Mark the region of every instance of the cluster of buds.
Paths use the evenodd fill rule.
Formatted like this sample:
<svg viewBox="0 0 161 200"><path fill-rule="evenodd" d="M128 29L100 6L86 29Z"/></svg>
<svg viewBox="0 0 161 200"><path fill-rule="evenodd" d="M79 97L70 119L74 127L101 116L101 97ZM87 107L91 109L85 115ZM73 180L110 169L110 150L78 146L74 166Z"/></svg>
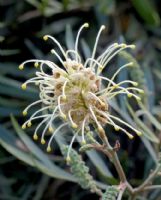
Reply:
<svg viewBox="0 0 161 200"><path fill-rule="evenodd" d="M67 155L67 159L70 160L70 150L74 141L78 135L81 135L82 140L82 144L86 144L86 127L90 127L92 126L97 128L99 137L103 140L107 137L103 127L107 124L112 125L116 131L123 131L131 140L134 136L123 127L126 126L138 135L141 135L141 132L137 130L129 124L117 117L112 115L109 111L109 105L108 101L119 94L125 94L129 97L133 97L137 100L141 100L137 93L143 93L143 90L137 88L137 82L126 80L116 83L115 80L116 76L120 73L120 71L128 67L132 67L133 63L127 63L119 68L110 79L101 75L102 70L106 67L113 57L117 55L121 51L128 48L132 49L136 46L116 43L109 46L101 55L96 58L96 51L100 35L105 26L101 26L96 38L91 57L83 61L78 51L78 45L80 34L83 28L89 27L89 23L84 23L80 28L77 35L74 49L64 50L59 42L53 37L49 35L46 35L42 38L46 41L50 39L52 41L58 46L61 52L61 55L52 49L51 53L57 57L60 63L60 66L53 62L48 60L39 60L35 59L26 61L19 66L19 70L23 70L25 64L33 62L36 68L40 67L36 73L36 77L30 79L22 84L22 89L26 89L28 84L33 83L38 86L40 99L32 103L23 111L23 115L27 115L29 109L37 104L43 105L42 107L34 113L30 117L22 126L23 129L31 126L34 120L41 119L41 122L37 125L33 137L36 141L41 136L41 143L46 144L45 135L48 130L52 133L47 145L47 151L51 152L51 144L54 137L60 130L66 126L69 126L75 129L74 134L69 146L69 150ZM61 125L55 130L53 130L52 125L55 119L60 117L63 119ZM104 81L107 82L105 86L101 83ZM44 127L42 133L39 133L42 127ZM128 87L124 87L125 84L131 85ZM123 125L124 126L118 125L118 123Z"/></svg>

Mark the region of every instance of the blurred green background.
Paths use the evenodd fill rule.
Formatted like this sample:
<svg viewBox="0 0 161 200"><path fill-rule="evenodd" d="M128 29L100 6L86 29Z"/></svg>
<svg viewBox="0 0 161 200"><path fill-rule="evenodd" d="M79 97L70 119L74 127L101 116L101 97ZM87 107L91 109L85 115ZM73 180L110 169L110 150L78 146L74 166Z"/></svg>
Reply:
<svg viewBox="0 0 161 200"><path fill-rule="evenodd" d="M53 44L49 42L45 43L42 39L43 35L48 34L57 38L60 43L69 48L73 45L73 41L80 26L85 22L89 22L90 26L89 29L84 31L80 43L80 47L84 53L83 57L88 57L93 46L98 29L103 23L107 27L100 38L98 50L98 54L112 42L123 42L136 45L136 49L130 53L137 61L138 68L130 73L133 80L137 80L146 92L146 96L144 96L144 104L150 113L156 116L157 120L161 120L161 109L160 105L161 89L161 29L160 25L161 5L161 0L100 0L59 0L0 0L0 145L0 199L5 200L54 200L69 199L73 200L90 199L98 199L98 196L80 188L80 186L65 180L75 181L72 175L68 173L69 169L65 163L56 144L56 149L54 153L49 155L45 154L45 149L38 144L32 143L32 139L33 129L24 134L18 125L23 123L22 111L27 105L36 99L38 94L34 87L30 87L25 91L21 91L21 83L34 75L35 71L34 67L26 67L23 72L18 69L19 64L25 60L34 58L41 59L47 59L55 61L55 59L50 53L50 49L53 48ZM154 165L157 153L160 149L159 145L156 146L148 140L143 141L139 138L129 142L124 135L115 135L110 138L112 142L119 138L121 145L119 156L122 164L129 179L133 186L137 186L148 174L150 170ZM113 184L117 183L117 175L111 164L103 157L98 155L83 155L90 169L92 175L98 180L107 184ZM161 138L161 130L156 128L153 123L149 123L145 118L140 118L150 130L149 137L152 142L156 139L160 144ZM153 193L149 194L147 199L152 200L161 200L161 191L156 189ZM118 99L120 111L116 109L118 113L127 112L123 98ZM107 68L103 73L107 76L113 72L116 67L113 63L111 68ZM126 78L128 72L123 72L118 78L121 80ZM119 64L124 61L119 57L115 62ZM10 118L10 113L16 118ZM95 160L89 159L93 156Z"/></svg>

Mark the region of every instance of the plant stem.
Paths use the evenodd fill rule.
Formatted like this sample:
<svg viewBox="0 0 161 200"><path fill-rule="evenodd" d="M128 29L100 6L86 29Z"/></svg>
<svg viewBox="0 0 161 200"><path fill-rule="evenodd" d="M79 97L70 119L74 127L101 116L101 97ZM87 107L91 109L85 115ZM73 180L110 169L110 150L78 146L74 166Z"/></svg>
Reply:
<svg viewBox="0 0 161 200"><path fill-rule="evenodd" d="M126 178L126 176L123 169L121 165L118 157L116 152L109 143L107 139L105 145L103 145L96 143L95 143L90 146L97 150L103 152L111 161L114 165L119 177L121 183L124 183L126 185L125 189L128 188L128 191L129 189L130 193L133 193L133 189L132 187L128 182Z"/></svg>
<svg viewBox="0 0 161 200"><path fill-rule="evenodd" d="M106 146L105 152L109 152L107 153L110 154L110 159L112 163L113 163L118 174L121 182L123 183L127 183L126 175L125 174L123 169L121 165L118 157L116 152L111 146L109 143L109 142L106 141L107 148Z"/></svg>
<svg viewBox="0 0 161 200"><path fill-rule="evenodd" d="M112 163L113 163L118 174L121 182L126 184L126 186L130 192L131 193L133 193L133 189L132 187L128 182L126 178L126 176L120 162L117 154L115 150L113 149L109 143L109 142L106 141L107 148L106 149L106 153L107 151L109 155L110 152L110 157L111 157L110 159Z"/></svg>
<svg viewBox="0 0 161 200"><path fill-rule="evenodd" d="M150 186L146 186L144 189L144 191L147 190L160 189L161 189L161 185L154 185Z"/></svg>
<svg viewBox="0 0 161 200"><path fill-rule="evenodd" d="M115 167L120 178L121 183L122 182L126 182L126 177L123 169L121 165L117 155L116 152L111 151L113 152L111 152L112 156L112 161Z"/></svg>
<svg viewBox="0 0 161 200"><path fill-rule="evenodd" d="M160 165L157 165L156 169L151 173L148 177L139 187L135 188L133 192L135 193L139 193L140 191L144 191L145 187L149 184L150 184L150 183L154 178L156 176L160 169Z"/></svg>
<svg viewBox="0 0 161 200"><path fill-rule="evenodd" d="M121 200L124 192L126 190L124 189L125 190L120 190L117 200Z"/></svg>
<svg viewBox="0 0 161 200"><path fill-rule="evenodd" d="M161 185L158 185L148 186L158 173L161 168L160 164L157 165L156 168L147 178L139 187L135 188L132 187L128 182L126 176L122 167L115 149L111 146L106 137L106 142L105 140L104 145L102 145L98 143L91 144L91 147L104 153L110 160L113 164L114 165L119 177L121 183L124 184L125 184L125 187L122 191L121 189L117 200L121 200L121 199L126 188L130 192L132 200L134 200L139 193L143 191L154 189L158 189L161 188Z"/></svg>

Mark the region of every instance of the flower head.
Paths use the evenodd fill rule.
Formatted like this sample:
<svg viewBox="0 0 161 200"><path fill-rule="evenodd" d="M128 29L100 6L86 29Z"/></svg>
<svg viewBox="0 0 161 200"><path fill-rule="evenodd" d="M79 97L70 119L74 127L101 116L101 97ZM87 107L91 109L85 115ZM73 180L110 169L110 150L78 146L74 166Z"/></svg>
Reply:
<svg viewBox="0 0 161 200"><path fill-rule="evenodd" d="M79 30L77 35L74 49L64 50L61 45L56 39L49 35L46 35L42 38L46 41L50 39L58 46L62 55L61 57L53 48L50 52L57 57L61 64L61 66L59 66L53 62L48 60L27 60L19 66L19 70L23 70L26 63L34 62L35 68L40 67L36 72L36 76L28 80L22 84L22 89L26 89L28 84L33 83L37 85L39 89L39 95L40 99L29 105L22 113L26 116L29 109L37 104L42 104L43 106L32 115L22 126L23 129L32 125L32 121L38 119L42 119L40 123L37 126L33 137L36 141L39 137L39 128L44 127L41 137L41 143L45 145L45 133L49 130L52 134L47 146L47 151L51 151L51 143L54 137L59 131L61 129L66 126L70 126L76 130L69 147L69 151L74 141L78 134L81 134L82 138L82 144L86 143L85 137L86 129L90 124L97 128L99 137L103 140L106 136L103 127L107 124L112 125L116 131L121 130L132 140L133 135L131 134L121 126L117 124L117 122L128 127L139 135L142 134L130 125L119 118L112 115L109 111L109 100L119 94L125 94L129 97L133 97L138 100L141 98L135 94L138 93L143 93L141 89L136 88L137 84L135 81L127 80L117 83L115 82L115 78L119 73L122 70L127 67L131 67L134 63L128 63L120 67L110 79L101 75L102 70L106 67L111 59L121 51L128 48L134 48L134 45L130 45L114 43L107 48L101 55L96 58L96 51L99 38L101 33L105 26L101 26L96 39L91 57L83 61L78 51L78 45L80 34L83 28L87 28L89 26L86 22ZM63 122L56 130L53 131L52 124L57 117L61 117ZM127 88L123 87L126 82L131 86ZM106 81L106 86L102 85L102 80ZM69 153L68 154L67 158L69 161Z"/></svg>

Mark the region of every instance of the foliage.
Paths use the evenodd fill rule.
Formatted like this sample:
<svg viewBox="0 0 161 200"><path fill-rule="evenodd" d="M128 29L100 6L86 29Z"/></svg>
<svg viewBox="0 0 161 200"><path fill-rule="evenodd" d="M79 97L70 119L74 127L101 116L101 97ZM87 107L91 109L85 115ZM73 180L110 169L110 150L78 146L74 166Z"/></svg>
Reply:
<svg viewBox="0 0 161 200"><path fill-rule="evenodd" d="M33 130L24 132L19 125L25 121L22 117L22 112L26 105L37 98L38 94L34 87L30 87L25 91L22 92L20 85L27 79L33 76L35 72L34 67L30 66L22 71L18 71L18 65L23 61L31 58L48 59L54 60L53 55L50 54L51 44L46 47L41 39L44 34L50 34L61 40L69 48L73 47L73 42L76 34L70 30L77 30L82 23L88 21L91 26L91 32L84 33L81 45L85 57L89 56L95 39L96 31L100 25L105 24L107 28L100 41L99 46L98 53L103 51L107 44L114 42L119 42L134 43L137 47L135 51L121 54L103 72L105 76L110 77L115 66L120 66L127 61L134 61L135 67L132 71L124 70L118 77L119 81L129 78L138 82L140 87L145 91L142 102L137 106L132 100L122 96L109 103L111 112L115 112L119 116L135 127L140 128L144 136L142 136L130 141L120 133L116 135L115 131L111 127L106 127L106 132L110 142L115 145L117 139L121 145L118 154L123 167L127 175L127 179L134 187L138 187L149 175L151 170L159 169L157 168L159 162L158 157L161 150L161 127L160 123L161 117L160 97L161 85L161 74L160 70L161 60L160 54L161 46L160 38L161 34L160 21L161 10L159 10L161 4L159 0L152 1L148 0L141 1L137 0L128 1L110 0L95 1L73 0L64 0L60 1L52 0L26 0L22 1L14 0L1 0L0 5L1 18L0 25L0 56L1 58L0 67L0 145L1 143L0 160L1 165L0 174L1 181L0 185L1 199L32 199L36 200L41 199L80 199L89 198L98 199L98 195L90 194L83 190L75 183L79 183L83 188L90 189L100 195L100 189L104 194L102 199L109 199L109 195L118 196L116 191L114 185L119 185L119 178L111 162L98 151L88 148L83 151L83 160L75 150L72 149L73 159L70 165L71 170L70 172L58 147L64 145L69 138L66 137L67 133L61 133L56 139L53 153L47 154L44 147L38 143L33 142L32 138L34 127ZM140 199L159 200L161 193L160 187L152 192L148 189L149 185L142 195L138 194L133 198ZM160 185L160 171L158 170L152 180L153 185ZM127 199L130 193L126 190L122 198ZM94 138L89 138L89 144L95 143ZM77 171L78 165L81 172ZM66 186L65 181L70 181ZM54 125L56 128L59 122ZM76 150L79 145L76 144ZM88 169L90 169L91 176Z"/></svg>
<svg viewBox="0 0 161 200"><path fill-rule="evenodd" d="M118 191L119 192L117 188L113 186L109 186L111 187L108 187L103 195L102 200L115 200L118 195Z"/></svg>

